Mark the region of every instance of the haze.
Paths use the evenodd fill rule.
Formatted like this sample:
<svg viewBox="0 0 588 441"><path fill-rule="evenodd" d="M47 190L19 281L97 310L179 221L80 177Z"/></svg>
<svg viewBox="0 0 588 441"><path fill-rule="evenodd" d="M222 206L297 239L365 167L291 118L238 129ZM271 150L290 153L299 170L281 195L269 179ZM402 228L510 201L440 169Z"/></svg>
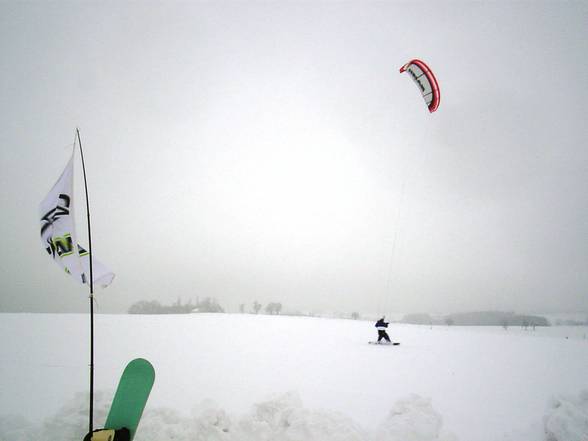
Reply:
<svg viewBox="0 0 588 441"><path fill-rule="evenodd" d="M98 312L122 312L138 300L174 301L213 297L230 312L241 304L281 302L286 311L462 311L488 309L527 312L588 312L588 162L585 106L588 101L588 4L584 2L309 2L1 2L0 6L1 94L0 169L3 247L0 253L0 311L86 311L88 292L67 278L45 254L39 240L38 204L59 176L71 152L75 127L80 128L88 175L94 254L117 274L112 286L97 293ZM442 87L438 112L429 114L412 80L397 70L412 57L427 61ZM78 233L86 244L82 184L76 181Z"/></svg>

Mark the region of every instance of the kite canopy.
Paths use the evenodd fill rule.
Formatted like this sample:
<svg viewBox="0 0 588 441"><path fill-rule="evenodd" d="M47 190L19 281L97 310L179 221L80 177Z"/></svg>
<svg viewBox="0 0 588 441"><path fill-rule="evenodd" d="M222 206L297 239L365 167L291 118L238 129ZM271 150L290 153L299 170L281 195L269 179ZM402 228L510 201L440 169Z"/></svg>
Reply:
<svg viewBox="0 0 588 441"><path fill-rule="evenodd" d="M413 59L400 68L400 73L407 71L410 75L421 91L423 97L428 108L431 113L436 111L440 102L440 90L436 79L430 68L422 61L417 59Z"/></svg>

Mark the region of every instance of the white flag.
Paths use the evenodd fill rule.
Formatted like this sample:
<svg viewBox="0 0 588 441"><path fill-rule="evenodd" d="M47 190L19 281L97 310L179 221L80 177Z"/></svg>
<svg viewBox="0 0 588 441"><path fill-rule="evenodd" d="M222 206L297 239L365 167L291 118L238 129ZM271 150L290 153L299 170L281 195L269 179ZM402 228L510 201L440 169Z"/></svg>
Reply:
<svg viewBox="0 0 588 441"><path fill-rule="evenodd" d="M73 207L73 168L74 152L58 180L40 205L40 214L41 240L44 248L59 266L76 280L81 283L89 283L89 253L78 244L76 236ZM92 262L93 283L104 287L109 286L115 275L93 257Z"/></svg>
<svg viewBox="0 0 588 441"><path fill-rule="evenodd" d="M107 268L99 261L96 258L92 257L92 264L93 286L101 286L105 289L113 280L116 275ZM78 251L80 258L82 268L85 274L90 274L90 265L89 252L82 247L78 243ZM89 280L89 277L86 278Z"/></svg>

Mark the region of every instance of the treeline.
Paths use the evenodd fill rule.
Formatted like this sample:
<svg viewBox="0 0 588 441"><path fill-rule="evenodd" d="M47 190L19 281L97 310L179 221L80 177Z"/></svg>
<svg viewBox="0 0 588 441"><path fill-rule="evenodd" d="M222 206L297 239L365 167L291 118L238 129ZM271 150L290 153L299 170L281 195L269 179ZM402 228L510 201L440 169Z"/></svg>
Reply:
<svg viewBox="0 0 588 441"><path fill-rule="evenodd" d="M259 314L263 310L266 314L273 315L279 315L282 311L282 304L278 302L271 302L264 306L260 303L258 301L254 301L252 304L250 309L248 309L246 304L239 304L239 312L242 313L247 313L247 312L255 314Z"/></svg>
<svg viewBox="0 0 588 441"><path fill-rule="evenodd" d="M224 310L215 299L208 297L202 300L198 300L194 304L191 299L188 303L183 304L180 298L173 305L163 305L157 301L139 301L130 306L128 310L128 314L183 314L200 312L201 313L223 313Z"/></svg>
<svg viewBox="0 0 588 441"><path fill-rule="evenodd" d="M563 319L556 319L554 323L558 326L588 326L588 318L585 320Z"/></svg>
<svg viewBox="0 0 588 441"><path fill-rule="evenodd" d="M539 326L550 326L549 321L544 317L532 315L521 315L510 312L488 311L481 311L477 312L471 312L450 314L442 317L433 317L428 314L409 314L404 316L401 321L403 323L427 325L447 325L470 326L500 326L504 327L513 326L520 326L524 328Z"/></svg>
<svg viewBox="0 0 588 441"><path fill-rule="evenodd" d="M128 310L128 314L176 314L199 313L224 313L225 311L214 298L207 297L202 300L198 299L195 304L191 299L188 303L182 303L181 298L171 305L164 305L157 301L139 301L130 306ZM278 315L282 313L282 304L278 302L270 302L264 305L255 300L248 308L246 304L239 305L239 312L244 313Z"/></svg>

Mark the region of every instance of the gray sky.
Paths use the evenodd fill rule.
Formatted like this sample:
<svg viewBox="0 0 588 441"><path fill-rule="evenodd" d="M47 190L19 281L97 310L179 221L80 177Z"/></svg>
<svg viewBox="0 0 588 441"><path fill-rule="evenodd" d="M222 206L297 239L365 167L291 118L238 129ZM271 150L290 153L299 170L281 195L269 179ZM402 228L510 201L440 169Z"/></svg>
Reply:
<svg viewBox="0 0 588 441"><path fill-rule="evenodd" d="M3 247L0 253L0 311L86 311L87 293L59 271L40 247L37 207L67 163L76 126L80 127L88 173L95 255L118 275L111 287L97 292L99 312L125 311L134 301L156 299L164 303L210 296L232 311L241 303L281 301L286 309L431 312L495 309L525 312L588 311L588 133L585 106L588 101L588 2L407 2L286 3L26 2L0 2L0 160ZM433 67L443 94L438 112L429 114L414 83L397 69L411 58L421 58ZM78 234L83 237L82 185L78 180Z"/></svg>

